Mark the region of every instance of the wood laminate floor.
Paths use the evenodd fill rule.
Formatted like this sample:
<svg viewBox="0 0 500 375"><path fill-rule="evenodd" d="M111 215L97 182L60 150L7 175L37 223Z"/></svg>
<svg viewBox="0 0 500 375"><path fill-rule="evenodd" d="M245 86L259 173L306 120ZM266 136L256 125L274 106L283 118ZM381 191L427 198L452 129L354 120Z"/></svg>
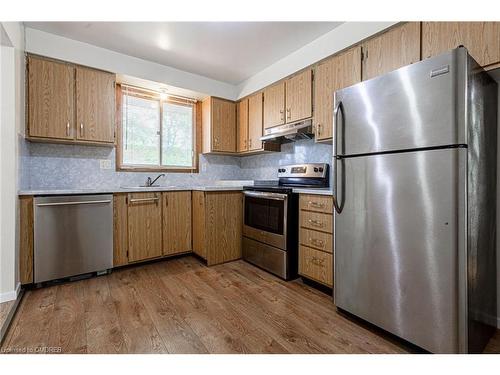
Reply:
<svg viewBox="0 0 500 375"><path fill-rule="evenodd" d="M2 346L3 352L122 353L406 353L416 350L379 330L338 313L330 296L310 287L299 281L285 282L241 260L208 268L193 257L184 257L150 264L116 270L109 275L27 291ZM500 348L500 343L495 340L489 352Z"/></svg>

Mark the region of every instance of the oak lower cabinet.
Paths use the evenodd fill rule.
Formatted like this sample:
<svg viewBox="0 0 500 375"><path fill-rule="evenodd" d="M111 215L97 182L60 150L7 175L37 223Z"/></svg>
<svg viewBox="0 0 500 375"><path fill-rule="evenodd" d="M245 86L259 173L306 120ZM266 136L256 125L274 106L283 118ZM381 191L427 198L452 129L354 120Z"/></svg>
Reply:
<svg viewBox="0 0 500 375"><path fill-rule="evenodd" d="M316 66L315 71L314 108L314 116L313 123L316 141L321 141L332 140L333 136L333 93L338 90L355 84L361 81L361 46L356 46L340 54L334 56L322 62Z"/></svg>
<svg viewBox="0 0 500 375"><path fill-rule="evenodd" d="M483 67L494 66L500 63L500 22L422 22L422 58L426 58L437 55L448 50L453 49L461 45L465 46L476 61Z"/></svg>
<svg viewBox="0 0 500 375"><path fill-rule="evenodd" d="M377 36L367 40L362 45L363 56L362 75L362 79L366 80L384 74L410 64L420 61L420 22L409 22L393 28Z"/></svg>
<svg viewBox="0 0 500 375"><path fill-rule="evenodd" d="M241 192L237 191L211 192L193 191L193 252L204 258L209 266L234 260L241 258L242 248L242 214L243 197Z"/></svg>
<svg viewBox="0 0 500 375"><path fill-rule="evenodd" d="M237 132L236 109L236 103L228 100L213 97L209 97L202 101L202 153L235 153L237 150Z"/></svg>
<svg viewBox="0 0 500 375"><path fill-rule="evenodd" d="M162 216L161 193L132 193L127 196L128 246L128 262L134 262L159 257L163 254L162 231Z"/></svg>
<svg viewBox="0 0 500 375"><path fill-rule="evenodd" d="M174 191L172 192L166 192L162 193L163 217L163 255L173 255L192 251L192 208L191 191Z"/></svg>
<svg viewBox="0 0 500 375"><path fill-rule="evenodd" d="M333 197L329 196L309 194L300 194L299 201L299 274L305 278L310 279L331 288L333 288Z"/></svg>
<svg viewBox="0 0 500 375"><path fill-rule="evenodd" d="M29 55L27 61L27 135L30 140L37 141L51 141L55 142L106 145L113 145L115 140L115 75L110 73L65 62Z"/></svg>

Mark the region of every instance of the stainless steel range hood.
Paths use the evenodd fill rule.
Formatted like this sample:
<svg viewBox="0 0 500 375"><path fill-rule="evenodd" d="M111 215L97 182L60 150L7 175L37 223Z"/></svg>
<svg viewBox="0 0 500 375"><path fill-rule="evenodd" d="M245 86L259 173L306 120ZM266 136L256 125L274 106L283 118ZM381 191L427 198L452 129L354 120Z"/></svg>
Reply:
<svg viewBox="0 0 500 375"><path fill-rule="evenodd" d="M275 143L284 143L293 142L297 140L306 139L310 139L314 138L314 134L312 128L312 119L308 119L289 124L278 126L271 128L265 129L264 136L259 139L264 142Z"/></svg>

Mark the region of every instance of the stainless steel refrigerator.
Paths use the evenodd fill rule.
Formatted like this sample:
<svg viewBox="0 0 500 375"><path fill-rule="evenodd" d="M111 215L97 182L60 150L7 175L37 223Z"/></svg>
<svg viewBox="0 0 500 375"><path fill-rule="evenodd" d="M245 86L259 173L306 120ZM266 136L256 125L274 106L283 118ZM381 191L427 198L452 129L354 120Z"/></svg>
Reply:
<svg viewBox="0 0 500 375"><path fill-rule="evenodd" d="M335 206L334 225L334 300L338 308L355 315L422 348L434 353L461 353L481 351L496 324L496 197L497 85L468 54L465 48L460 47L438 56L411 65L338 91L334 95L335 115L332 173Z"/></svg>

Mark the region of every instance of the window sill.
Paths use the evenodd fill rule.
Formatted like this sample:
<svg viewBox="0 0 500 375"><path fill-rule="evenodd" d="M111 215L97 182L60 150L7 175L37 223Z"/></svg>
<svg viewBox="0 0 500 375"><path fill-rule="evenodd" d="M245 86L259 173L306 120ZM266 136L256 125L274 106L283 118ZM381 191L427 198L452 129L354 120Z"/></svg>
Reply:
<svg viewBox="0 0 500 375"><path fill-rule="evenodd" d="M136 166L117 166L115 171L126 172L156 172L179 173L199 173L198 168L196 167L190 168L178 167L180 168L170 167L158 167Z"/></svg>

